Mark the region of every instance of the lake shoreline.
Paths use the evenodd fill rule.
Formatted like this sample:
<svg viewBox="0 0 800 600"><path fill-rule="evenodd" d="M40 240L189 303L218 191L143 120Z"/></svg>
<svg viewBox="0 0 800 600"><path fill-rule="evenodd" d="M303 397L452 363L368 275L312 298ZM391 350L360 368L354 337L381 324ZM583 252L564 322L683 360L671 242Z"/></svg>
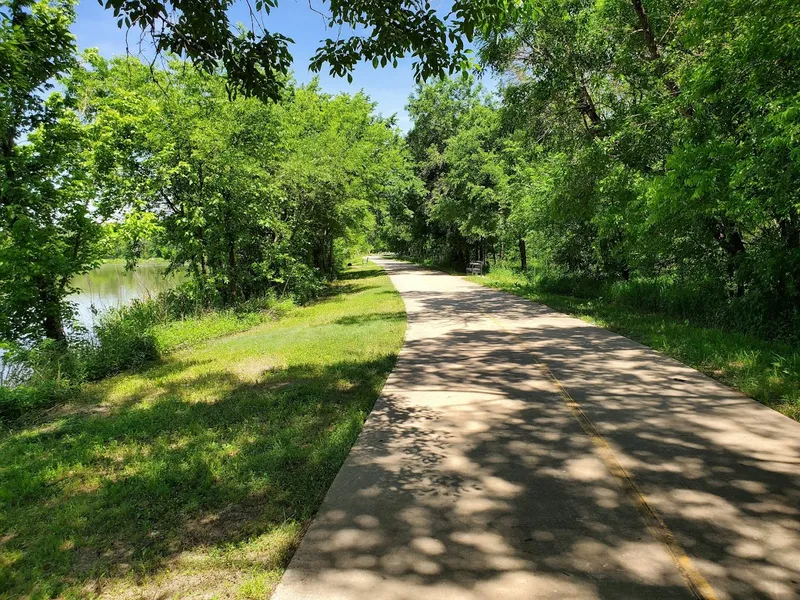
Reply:
<svg viewBox="0 0 800 600"><path fill-rule="evenodd" d="M75 307L74 321L77 325L91 331L96 327L98 319L109 310L121 308L139 299L152 298L182 282L185 276L182 272L173 272L165 276L169 261L157 258L140 260L133 269L127 269L125 259L106 259L90 272L74 277L70 284L77 290L66 299Z"/></svg>

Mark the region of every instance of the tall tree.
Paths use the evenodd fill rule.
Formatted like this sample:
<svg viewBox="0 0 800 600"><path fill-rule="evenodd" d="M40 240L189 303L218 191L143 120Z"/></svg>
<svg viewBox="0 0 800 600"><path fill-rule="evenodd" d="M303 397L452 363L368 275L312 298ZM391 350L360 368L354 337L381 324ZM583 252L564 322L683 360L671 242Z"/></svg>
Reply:
<svg viewBox="0 0 800 600"><path fill-rule="evenodd" d="M434 206L433 199L447 172L448 166L444 156L449 140L464 127L464 122L475 108L489 102L489 96L472 76L452 78L419 85L409 99L407 109L414 125L405 137L410 151L416 161L418 173L428 191L426 195L411 195L408 199L413 201L406 219L407 225L417 242L405 247L406 252L419 255L434 252L440 260L456 263L468 261L474 240L468 241L458 223L442 218L433 218Z"/></svg>
<svg viewBox="0 0 800 600"><path fill-rule="evenodd" d="M62 341L65 336L64 319L71 313L66 301L72 277L91 268L94 264L93 243L98 234L98 225L90 210L91 191L85 176L83 127L61 94L45 95L57 79L74 65L74 40L69 30L74 14L72 0L1 0L0 12L0 126L2 133L0 160L3 178L0 187L0 316L0 335L13 338L43 335Z"/></svg>
<svg viewBox="0 0 800 600"><path fill-rule="evenodd" d="M94 169L101 205L120 212L143 211L155 214L172 251L173 268L187 267L201 301L230 305L280 288L306 297L323 278L336 272L343 249L368 235L377 212L387 203L387 185L406 169L407 157L397 149L402 145L392 123L374 116L374 104L362 94L331 96L321 93L316 82L298 88L289 82L280 103L265 103L253 98L227 99L224 75L203 75L177 59L167 69L154 72L131 57L107 61L90 52L91 69L80 71L69 86L86 92L86 116L93 145Z"/></svg>

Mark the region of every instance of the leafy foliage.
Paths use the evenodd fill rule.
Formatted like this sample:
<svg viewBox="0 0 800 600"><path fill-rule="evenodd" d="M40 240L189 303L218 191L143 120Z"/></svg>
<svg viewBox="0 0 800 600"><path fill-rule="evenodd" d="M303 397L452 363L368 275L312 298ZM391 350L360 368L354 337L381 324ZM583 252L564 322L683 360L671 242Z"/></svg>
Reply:
<svg viewBox="0 0 800 600"><path fill-rule="evenodd" d="M150 318L136 307L107 315L88 339L72 325L73 278L95 267L102 256L124 257L131 268L143 255L169 257L172 270L188 270L189 280L175 298L186 307L174 319L211 309L251 310L280 295L302 302L319 295L327 278L335 278L345 253L372 242L375 221L383 218L391 201L415 187L411 164L393 120L376 117L373 104L364 94L331 96L321 93L316 82L299 88L286 76L280 36L271 37L276 49L272 59L246 33L234 40L225 26L192 46L189 37L223 22L219 7L186 5L173 23L149 5L126 2L116 8L130 14L128 24L150 27L160 51L172 50L194 57L201 71L172 56L167 69L157 70L130 57L108 60L92 49L78 59L69 29L75 14L70 0L2 0L0 15L0 56L2 60L2 183L0 195L0 339L12 341L15 354L7 354L4 364L21 364L30 386L16 380L5 405L29 406L22 392L46 404L74 383L141 366L159 356ZM264 83L257 95L273 102L231 94ZM52 390L36 382L56 382ZM265 59L275 67L263 71ZM56 83L60 91L47 95Z"/></svg>
<svg viewBox="0 0 800 600"><path fill-rule="evenodd" d="M410 172L400 140L390 123L374 116L374 106L364 95L332 97L321 93L316 84L287 88L286 98L278 104L265 104L255 99L228 100L223 76L204 76L177 61L153 78L148 67L131 58L106 61L93 53L86 56L90 67L75 74L69 87L81 96L92 142L93 170L103 206L111 211L152 216L138 217L136 231L143 231L142 223L156 222L164 242L170 249L173 268L187 267L197 294L209 304L233 305L276 289L292 293L301 300L317 294L320 275L334 275L340 251L365 239L377 211L386 201L387 185L397 173Z"/></svg>
<svg viewBox="0 0 800 600"><path fill-rule="evenodd" d="M479 42L481 61L503 78L500 107L473 86L453 81L420 86L409 106L414 125L407 138L427 188L427 197L407 205L405 233L387 235L387 244L397 251L461 264L491 255L518 259L524 271L531 254L535 269L548 272L551 280L580 281L601 291L617 281L659 282L656 287L696 296L692 317L773 337L796 338L800 327L800 186L797 172L800 56L797 3L780 2L768 9L759 2L642 0L538 0L527 4L529 11L481 30ZM662 295L655 305L670 301Z"/></svg>
<svg viewBox="0 0 800 600"><path fill-rule="evenodd" d="M73 275L88 271L95 263L94 242L99 236L98 224L91 214L91 189L85 172L86 150L83 128L68 99L57 93L44 97L45 92L53 87L53 80L74 65L74 41L69 29L74 11L70 0L4 0L0 7L0 95L3 99L0 117L0 263L0 337L19 338L44 335L59 340L65 339L64 319L70 313L64 299L71 292L70 281Z"/></svg>
<svg viewBox="0 0 800 600"><path fill-rule="evenodd" d="M414 71L417 81L442 76L469 65L470 52L467 45L479 31L486 31L526 12L526 5L515 0L491 1L455 0L447 13L435 9L430 1L402 0L322 0L328 7L323 15L330 29L337 32L337 39L324 39L311 60L311 68L318 72L327 64L331 74L352 79L351 71L360 61L370 61L375 67L397 64L397 60L407 55L414 57ZM221 66L227 74L226 86L233 95L240 92L266 100L279 100L292 62L289 46L293 40L268 28L270 12L278 5L278 0L258 0L248 4L250 27L234 26L227 11L235 3L231 0L204 0L200 2L181 2L174 0L98 0L115 14L119 27L139 29L151 38L158 54L172 53L187 58L200 69L212 75ZM343 27L351 34L347 37L340 37ZM320 12L309 3L309 10Z"/></svg>
<svg viewBox="0 0 800 600"><path fill-rule="evenodd" d="M303 301L317 295L350 249L377 246L457 265L475 259L516 260L548 289L636 299L641 307L775 338L796 338L800 327L800 190L798 171L800 41L796 3L706 0L536 0L529 2L454 2L449 12L433 10L427 2L328 1L328 24L346 35L322 42L311 66L345 77L360 60L387 65L411 53L418 81L465 68L474 39L484 68L493 70L503 82L497 94L488 94L469 74L420 84L407 105L414 124L403 141L392 120L377 117L367 96L324 95L316 83L298 87L287 74L289 41L263 25L275 2L255 3L252 29L236 31L228 20L229 2L172 3L159 0L108 1L123 26L141 28L152 36L169 65L157 71L128 57L107 60L90 50L78 64L69 30L73 6L63 0L2 0L3 181L0 232L0 337L19 341L66 337L72 276L90 269L100 256L124 256L132 266L141 256L161 255L190 274L181 298L187 310L236 307L278 294ZM45 95L55 79L63 86L59 94Z"/></svg>

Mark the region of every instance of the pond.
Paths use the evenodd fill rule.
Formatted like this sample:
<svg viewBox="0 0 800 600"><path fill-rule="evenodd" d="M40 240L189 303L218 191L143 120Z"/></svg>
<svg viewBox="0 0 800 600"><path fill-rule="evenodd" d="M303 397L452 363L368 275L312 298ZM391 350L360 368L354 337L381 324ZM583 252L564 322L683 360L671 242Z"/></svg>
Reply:
<svg viewBox="0 0 800 600"><path fill-rule="evenodd" d="M141 262L133 271L126 271L124 263L120 262L105 263L88 273L74 278L71 284L80 291L69 296L68 300L76 305L75 320L92 335L96 323L104 311L128 304L135 299L149 297L180 283L184 278L184 273L173 273L168 276L164 275L169 262L161 260L147 260ZM0 381L9 374L4 372L3 356L6 352L0 347Z"/></svg>
<svg viewBox="0 0 800 600"><path fill-rule="evenodd" d="M120 262L105 263L88 273L74 278L71 285L81 290L67 298L76 305L76 320L84 327L91 331L100 316L105 310L122 306L130 303L135 299L144 298L155 295L164 290L171 288L183 279L183 273L173 273L168 276L164 275L168 262L160 260L142 261L133 271L126 271L124 263Z"/></svg>

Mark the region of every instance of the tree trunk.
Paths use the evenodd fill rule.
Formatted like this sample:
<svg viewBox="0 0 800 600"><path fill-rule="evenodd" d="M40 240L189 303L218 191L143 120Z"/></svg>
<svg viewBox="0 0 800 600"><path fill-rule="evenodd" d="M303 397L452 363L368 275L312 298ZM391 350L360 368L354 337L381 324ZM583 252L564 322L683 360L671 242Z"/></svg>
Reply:
<svg viewBox="0 0 800 600"><path fill-rule="evenodd" d="M597 111L596 106L590 93L584 76L580 75L580 82L579 90L580 96L580 111L583 116L588 119L592 127L597 127L603 122Z"/></svg>
<svg viewBox="0 0 800 600"><path fill-rule="evenodd" d="M231 235L228 242L228 259L230 275L229 276L229 295L231 304L235 303L237 299L237 266L235 248L235 243Z"/></svg>
<svg viewBox="0 0 800 600"><path fill-rule="evenodd" d="M632 5L637 15L644 40L651 61L659 60L661 57L656 38L645 9L641 0L631 0ZM676 82L669 78L665 78L663 82L673 97L679 96L680 90ZM691 109L687 109L684 116L691 117Z"/></svg>
<svg viewBox="0 0 800 600"><path fill-rule="evenodd" d="M65 341L66 337L63 322L60 300L54 290L52 285L44 277L40 277L38 282L39 296L42 308L42 326L46 337L58 341Z"/></svg>
<svg viewBox="0 0 800 600"><path fill-rule="evenodd" d="M518 242L519 248L520 257L521 269L524 273L527 269L527 259L526 242L524 238L520 237Z"/></svg>
<svg viewBox="0 0 800 600"><path fill-rule="evenodd" d="M644 40L646 46L650 55L651 60L656 60L660 58L660 55L653 31L651 26L645 9L641 0L631 0L633 8L637 15Z"/></svg>
<svg viewBox="0 0 800 600"><path fill-rule="evenodd" d="M56 311L52 312L48 311L44 316L43 325L45 336L51 339L62 342L66 340L66 336L62 320L60 314Z"/></svg>
<svg viewBox="0 0 800 600"><path fill-rule="evenodd" d="M800 291L794 283L800 278L800 269L792 266L797 263L794 261L785 261L785 268L781 269L777 275L776 286L777 293L785 300L790 302L795 309L800 308ZM800 216L795 209L790 208L788 215L776 219L779 230L779 234L786 251L794 254L800 247Z"/></svg>
<svg viewBox="0 0 800 600"><path fill-rule="evenodd" d="M800 248L800 218L797 211L790 207L788 216L777 220L778 225L781 238L784 240L787 247L793 249Z"/></svg>
<svg viewBox="0 0 800 600"><path fill-rule="evenodd" d="M201 272L204 279L206 278L207 274L207 266L205 254L205 241L204 230L201 226L197 226L195 232L196 237L199 242L200 249L199 252L199 256L201 267Z"/></svg>
<svg viewBox="0 0 800 600"><path fill-rule="evenodd" d="M227 193L225 199L228 206L225 214L227 241L227 252L229 276L229 301L232 305L236 302L238 289L237 288L237 262L236 258L234 230L231 215L230 207L231 199Z"/></svg>
<svg viewBox="0 0 800 600"><path fill-rule="evenodd" d="M746 250L745 244L741 235L736 228L728 223L718 221L714 223L714 234L717 241L727 255L727 273L731 282L735 282L738 269ZM744 285L740 282L736 282L736 288L735 295L740 298L744 293Z"/></svg>

